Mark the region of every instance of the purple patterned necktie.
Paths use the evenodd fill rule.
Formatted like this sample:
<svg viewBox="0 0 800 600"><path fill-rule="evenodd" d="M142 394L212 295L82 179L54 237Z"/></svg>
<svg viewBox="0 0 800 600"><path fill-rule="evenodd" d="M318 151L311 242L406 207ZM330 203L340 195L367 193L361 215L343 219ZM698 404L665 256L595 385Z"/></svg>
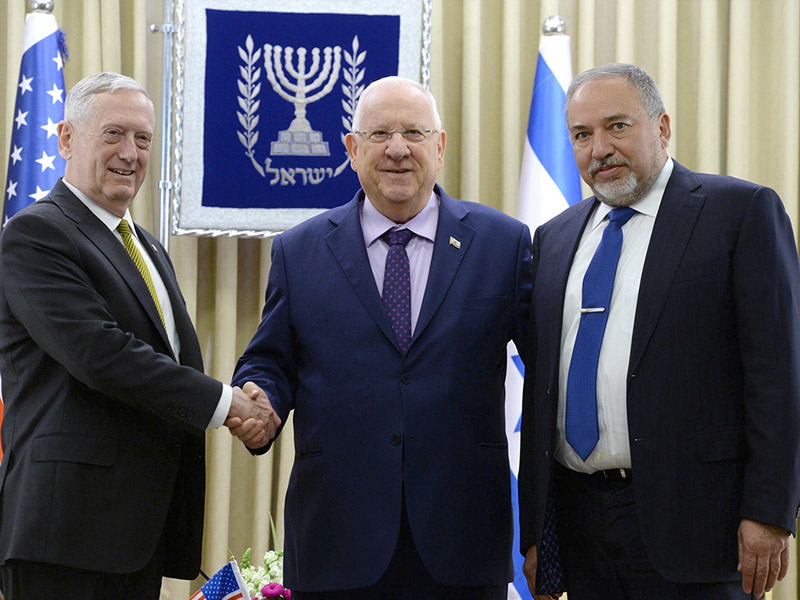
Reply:
<svg viewBox="0 0 800 600"><path fill-rule="evenodd" d="M390 246L386 259L384 277L382 299L393 328L398 346L403 353L408 349L411 338L411 316L410 269L406 246L414 234L408 228L386 232L382 237Z"/></svg>

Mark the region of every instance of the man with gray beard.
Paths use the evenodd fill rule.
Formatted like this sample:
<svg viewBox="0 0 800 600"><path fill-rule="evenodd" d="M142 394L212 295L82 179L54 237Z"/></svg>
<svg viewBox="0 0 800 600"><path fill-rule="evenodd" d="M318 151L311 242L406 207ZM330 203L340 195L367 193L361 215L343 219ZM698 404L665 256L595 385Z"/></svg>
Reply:
<svg viewBox="0 0 800 600"><path fill-rule="evenodd" d="M800 269L791 223L777 194L769 188L729 177L691 172L669 157L670 121L653 78L635 65L613 64L588 70L574 79L566 95L567 122L579 171L595 194L537 229L533 244L534 284L528 335L519 478L522 550L528 582L536 598L552 598L567 590L570 599L724 599L760 597L786 575L789 563L789 535L795 533L800 494Z"/></svg>

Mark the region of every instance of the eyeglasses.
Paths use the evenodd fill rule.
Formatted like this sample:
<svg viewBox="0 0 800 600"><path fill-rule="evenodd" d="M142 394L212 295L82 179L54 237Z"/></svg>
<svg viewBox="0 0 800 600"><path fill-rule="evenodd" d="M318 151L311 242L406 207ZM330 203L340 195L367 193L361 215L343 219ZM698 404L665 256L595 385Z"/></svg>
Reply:
<svg viewBox="0 0 800 600"><path fill-rule="evenodd" d="M398 133L402 136L405 141L412 143L421 143L428 139L433 134L439 130L425 129L385 130L383 129L374 129L369 131L355 131L354 133L362 135L371 143L376 144L381 144L390 140L393 134Z"/></svg>

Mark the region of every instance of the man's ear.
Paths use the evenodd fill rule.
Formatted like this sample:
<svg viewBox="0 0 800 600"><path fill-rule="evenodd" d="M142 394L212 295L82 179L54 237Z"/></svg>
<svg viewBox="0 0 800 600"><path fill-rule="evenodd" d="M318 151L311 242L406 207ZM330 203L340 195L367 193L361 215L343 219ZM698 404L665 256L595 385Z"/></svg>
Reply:
<svg viewBox="0 0 800 600"><path fill-rule="evenodd" d="M58 139L58 145L59 153L64 160L68 160L71 158L73 139L74 141L74 129L71 123L62 120L58 125L57 129Z"/></svg>
<svg viewBox="0 0 800 600"><path fill-rule="evenodd" d="M354 133L348 133L345 137L345 144L350 160L351 168L357 172L356 164L357 150L357 142Z"/></svg>

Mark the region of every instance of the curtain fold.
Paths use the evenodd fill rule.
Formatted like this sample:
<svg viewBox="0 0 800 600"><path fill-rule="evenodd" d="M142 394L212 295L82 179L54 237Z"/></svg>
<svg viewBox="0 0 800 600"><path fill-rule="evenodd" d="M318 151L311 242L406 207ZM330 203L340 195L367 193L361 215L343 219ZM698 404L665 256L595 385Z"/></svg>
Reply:
<svg viewBox="0 0 800 600"><path fill-rule="evenodd" d="M791 0L432 0L431 89L437 98L448 138L445 166L438 179L453 196L488 204L514 216L521 158L543 19L555 13L564 17L572 40L573 73L610 61L633 61L649 71L659 84L673 126L669 154L691 169L737 175L777 189L797 230L800 213L800 2ZM207 373L228 382L234 367L259 322L270 262L271 241L171 237L170 253L203 349ZM68 88L88 73L114 69L137 79L149 88L159 120L148 176L133 206L134 219L155 234L159 231L160 128L163 33L152 33L149 25L163 22L163 0L55 0L55 16L66 33L71 57L64 70ZM233 555L239 559L248 546L258 561L267 549L282 545L284 495L294 457L290 422L269 454L254 458L223 429L208 433L208 486L203 568L210 575ZM0 5L0 75L7 84L0 99L0 174L5 182L26 5L25 0L9 0ZM798 555L794 540L791 573L772 593L773 600L798 600ZM161 598L185 600L200 584L166 579ZM274 520L279 540L270 537L270 514Z"/></svg>

